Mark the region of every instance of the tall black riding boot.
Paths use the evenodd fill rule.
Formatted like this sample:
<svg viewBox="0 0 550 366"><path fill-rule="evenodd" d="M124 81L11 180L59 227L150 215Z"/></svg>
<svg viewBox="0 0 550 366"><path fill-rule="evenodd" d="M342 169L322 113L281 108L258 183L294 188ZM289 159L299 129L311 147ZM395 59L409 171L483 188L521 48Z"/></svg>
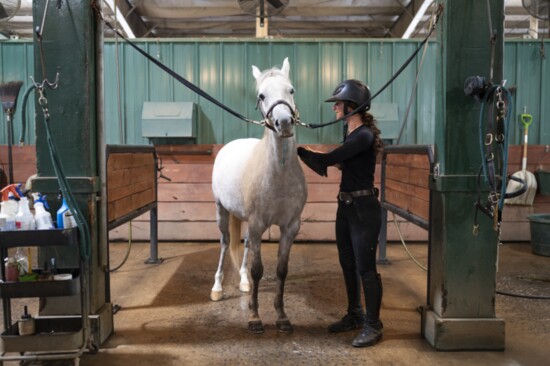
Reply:
<svg viewBox="0 0 550 366"><path fill-rule="evenodd" d="M352 343L353 347L365 347L375 345L382 337L383 325L380 319L380 312L383 289L380 275L373 271L371 271L364 274L362 279L363 287L365 293L366 311L366 320L363 329L360 334L356 337Z"/></svg>
<svg viewBox="0 0 550 366"><path fill-rule="evenodd" d="M360 284L360 278L356 271L345 270L343 271L348 303L347 314L339 321L332 324L328 327L329 332L342 332L362 328L365 322L365 317L362 308L360 298L361 291Z"/></svg>

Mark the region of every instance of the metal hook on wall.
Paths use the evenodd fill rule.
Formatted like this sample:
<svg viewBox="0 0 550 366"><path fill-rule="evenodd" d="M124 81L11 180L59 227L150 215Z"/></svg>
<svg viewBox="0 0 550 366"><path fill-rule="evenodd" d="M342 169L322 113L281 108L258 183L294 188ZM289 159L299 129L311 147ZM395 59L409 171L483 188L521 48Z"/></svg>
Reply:
<svg viewBox="0 0 550 366"><path fill-rule="evenodd" d="M35 81L33 76L30 76L30 78L37 89L41 89L43 90L46 86L50 89L54 90L58 88L59 84L59 82L60 72L58 71L57 70L56 75L54 82L50 82L47 78L44 78L40 84Z"/></svg>

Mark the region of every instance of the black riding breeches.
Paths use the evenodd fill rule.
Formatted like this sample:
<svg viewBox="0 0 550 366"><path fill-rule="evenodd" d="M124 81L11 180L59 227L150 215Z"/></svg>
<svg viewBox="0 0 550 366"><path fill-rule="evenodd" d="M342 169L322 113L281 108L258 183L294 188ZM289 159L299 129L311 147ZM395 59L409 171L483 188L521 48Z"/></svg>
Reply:
<svg viewBox="0 0 550 366"><path fill-rule="evenodd" d="M343 201L339 201L338 206L336 220L336 238L340 261L343 269L351 268L356 269L360 276L369 271L376 271L376 253L378 242L378 238L381 226L381 207L378 199L374 196L363 196L354 198L350 204L347 204Z"/></svg>
<svg viewBox="0 0 550 366"><path fill-rule="evenodd" d="M365 294L365 299L367 311L367 321L378 322L382 290L381 282L376 270L376 254L381 223L381 207L378 199L374 196L355 197L351 203L347 204L343 201L338 202L336 222L336 238L340 262L343 272L348 299L348 312L354 314L361 312L360 291L362 283Z"/></svg>

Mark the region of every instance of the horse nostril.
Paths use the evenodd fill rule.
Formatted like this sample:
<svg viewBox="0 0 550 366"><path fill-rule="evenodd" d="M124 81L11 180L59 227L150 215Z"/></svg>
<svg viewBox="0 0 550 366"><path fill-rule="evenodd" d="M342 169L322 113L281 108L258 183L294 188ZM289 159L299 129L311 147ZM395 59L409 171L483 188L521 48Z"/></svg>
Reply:
<svg viewBox="0 0 550 366"><path fill-rule="evenodd" d="M280 125L279 120L276 120L275 123L276 127L279 127Z"/></svg>

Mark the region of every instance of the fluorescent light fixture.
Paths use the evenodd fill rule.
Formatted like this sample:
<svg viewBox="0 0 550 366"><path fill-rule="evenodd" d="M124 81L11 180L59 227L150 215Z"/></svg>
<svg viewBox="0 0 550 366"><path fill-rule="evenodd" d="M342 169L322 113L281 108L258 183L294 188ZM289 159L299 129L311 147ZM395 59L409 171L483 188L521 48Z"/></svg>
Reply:
<svg viewBox="0 0 550 366"><path fill-rule="evenodd" d="M415 15L402 37L402 39L409 39L411 35L416 28L417 25L429 7L433 2L433 0L424 0L424 1Z"/></svg>
<svg viewBox="0 0 550 366"><path fill-rule="evenodd" d="M126 19L117 6L115 6L115 0L104 0L104 1L114 14L117 14L116 19L117 21L121 26L129 39L132 39L136 38L136 37L128 23L127 23Z"/></svg>

